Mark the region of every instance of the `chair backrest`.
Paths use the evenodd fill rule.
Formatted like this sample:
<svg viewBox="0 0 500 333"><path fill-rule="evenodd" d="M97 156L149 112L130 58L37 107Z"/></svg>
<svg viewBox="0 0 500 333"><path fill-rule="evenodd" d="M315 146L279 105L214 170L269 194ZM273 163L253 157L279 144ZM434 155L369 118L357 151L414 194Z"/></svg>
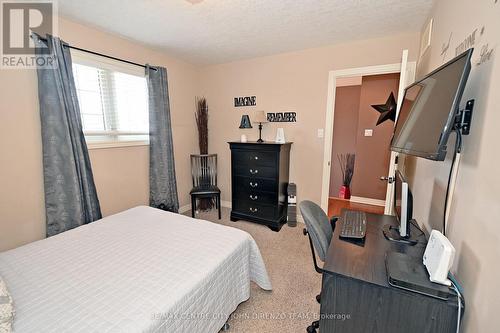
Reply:
<svg viewBox="0 0 500 333"><path fill-rule="evenodd" d="M324 211L316 204L314 202L305 200L300 203L299 207L306 226L306 228L315 250L322 261L325 261L326 255L332 238L333 232L332 227L328 218Z"/></svg>
<svg viewBox="0 0 500 333"><path fill-rule="evenodd" d="M217 186L217 154L207 154L199 155L191 154L191 171L192 177L193 187L200 187Z"/></svg>

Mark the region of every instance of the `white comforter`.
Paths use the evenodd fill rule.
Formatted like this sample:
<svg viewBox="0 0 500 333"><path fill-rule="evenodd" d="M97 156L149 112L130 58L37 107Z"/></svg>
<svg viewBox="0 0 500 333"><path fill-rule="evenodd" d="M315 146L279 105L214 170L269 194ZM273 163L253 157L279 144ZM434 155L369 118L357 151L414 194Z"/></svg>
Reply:
<svg viewBox="0 0 500 333"><path fill-rule="evenodd" d="M240 230L143 206L134 208L58 235L17 248L0 254L0 273L4 278L13 299L16 311L14 323L14 332L187 332L218 332L238 304L250 297L250 279L264 289L271 290L271 284L257 245L249 234Z"/></svg>

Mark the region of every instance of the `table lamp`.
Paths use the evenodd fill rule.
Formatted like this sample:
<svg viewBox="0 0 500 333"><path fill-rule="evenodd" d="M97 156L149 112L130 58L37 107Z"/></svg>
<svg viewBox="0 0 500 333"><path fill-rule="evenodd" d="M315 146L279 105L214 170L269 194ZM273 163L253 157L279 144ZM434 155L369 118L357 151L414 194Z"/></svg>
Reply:
<svg viewBox="0 0 500 333"><path fill-rule="evenodd" d="M259 123L259 127L258 125L259 131L259 139L256 141L259 143L265 142L264 141L261 136L262 130L262 124L268 122L265 111L257 111L253 121L255 123Z"/></svg>
<svg viewBox="0 0 500 333"><path fill-rule="evenodd" d="M242 129L251 129L252 127L250 119L248 115L242 115L242 116L239 128ZM247 142L247 138L245 134L241 134L241 142L245 143Z"/></svg>

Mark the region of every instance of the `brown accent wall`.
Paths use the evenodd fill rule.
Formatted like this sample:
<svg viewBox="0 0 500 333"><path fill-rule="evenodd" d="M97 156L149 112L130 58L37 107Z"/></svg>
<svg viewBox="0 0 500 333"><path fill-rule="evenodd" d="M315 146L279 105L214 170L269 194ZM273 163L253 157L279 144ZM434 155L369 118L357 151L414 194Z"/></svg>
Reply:
<svg viewBox="0 0 500 333"><path fill-rule="evenodd" d="M386 182L380 181L380 177L388 174L390 154L389 147L394 124L391 120L375 126L380 114L370 106L374 104L384 104L392 90L396 99L399 85L399 74L387 74L383 75L364 76L360 86L337 87L336 94L332 150L332 158L330 182L330 197L338 197L338 191L342 183L342 177L337 157L338 153L356 153L355 169L351 189L351 195L367 198L385 200L386 192ZM364 136L365 129L373 129L373 136Z"/></svg>
<svg viewBox="0 0 500 333"><path fill-rule="evenodd" d="M352 186L352 195L369 198L385 200L387 184L379 179L382 176L386 176L388 172L390 155L389 147L394 125L393 121L387 121L377 126L375 126L380 114L370 106L374 104L384 104L392 90L396 99L399 85L399 73L397 74L376 75L363 77L361 89L358 121L357 142L356 150L357 154ZM364 136L364 129L373 129L373 136L369 137Z"/></svg>
<svg viewBox="0 0 500 333"><path fill-rule="evenodd" d="M342 175L337 156L344 153L356 153L356 145L358 122L359 107L360 103L361 85L352 86L338 87L336 91L334 120L331 163L330 185L329 194L330 197L336 197L342 184Z"/></svg>

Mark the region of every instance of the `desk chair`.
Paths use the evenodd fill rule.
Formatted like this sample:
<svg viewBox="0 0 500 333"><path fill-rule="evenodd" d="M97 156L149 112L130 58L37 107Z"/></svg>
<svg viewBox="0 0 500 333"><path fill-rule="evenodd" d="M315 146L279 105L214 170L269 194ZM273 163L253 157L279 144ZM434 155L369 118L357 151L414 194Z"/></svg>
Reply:
<svg viewBox="0 0 500 333"><path fill-rule="evenodd" d="M322 209L315 203L306 200L301 202L299 206L302 216L307 227L303 231L304 235L308 235L315 270L322 275L323 269L318 266L315 253L316 251L321 261L325 261L326 256L333 234L337 217L333 217L331 221ZM311 325L307 327L307 333L314 333L319 327L319 321L314 321ZM317 295L316 299L319 303L321 300L321 295Z"/></svg>
<svg viewBox="0 0 500 333"><path fill-rule="evenodd" d="M218 211L218 218L221 219L221 192L217 185L217 154L193 155L191 157L191 168L193 188L190 192L192 207L192 217L195 218L196 204L196 199L203 198L215 199L216 207Z"/></svg>

